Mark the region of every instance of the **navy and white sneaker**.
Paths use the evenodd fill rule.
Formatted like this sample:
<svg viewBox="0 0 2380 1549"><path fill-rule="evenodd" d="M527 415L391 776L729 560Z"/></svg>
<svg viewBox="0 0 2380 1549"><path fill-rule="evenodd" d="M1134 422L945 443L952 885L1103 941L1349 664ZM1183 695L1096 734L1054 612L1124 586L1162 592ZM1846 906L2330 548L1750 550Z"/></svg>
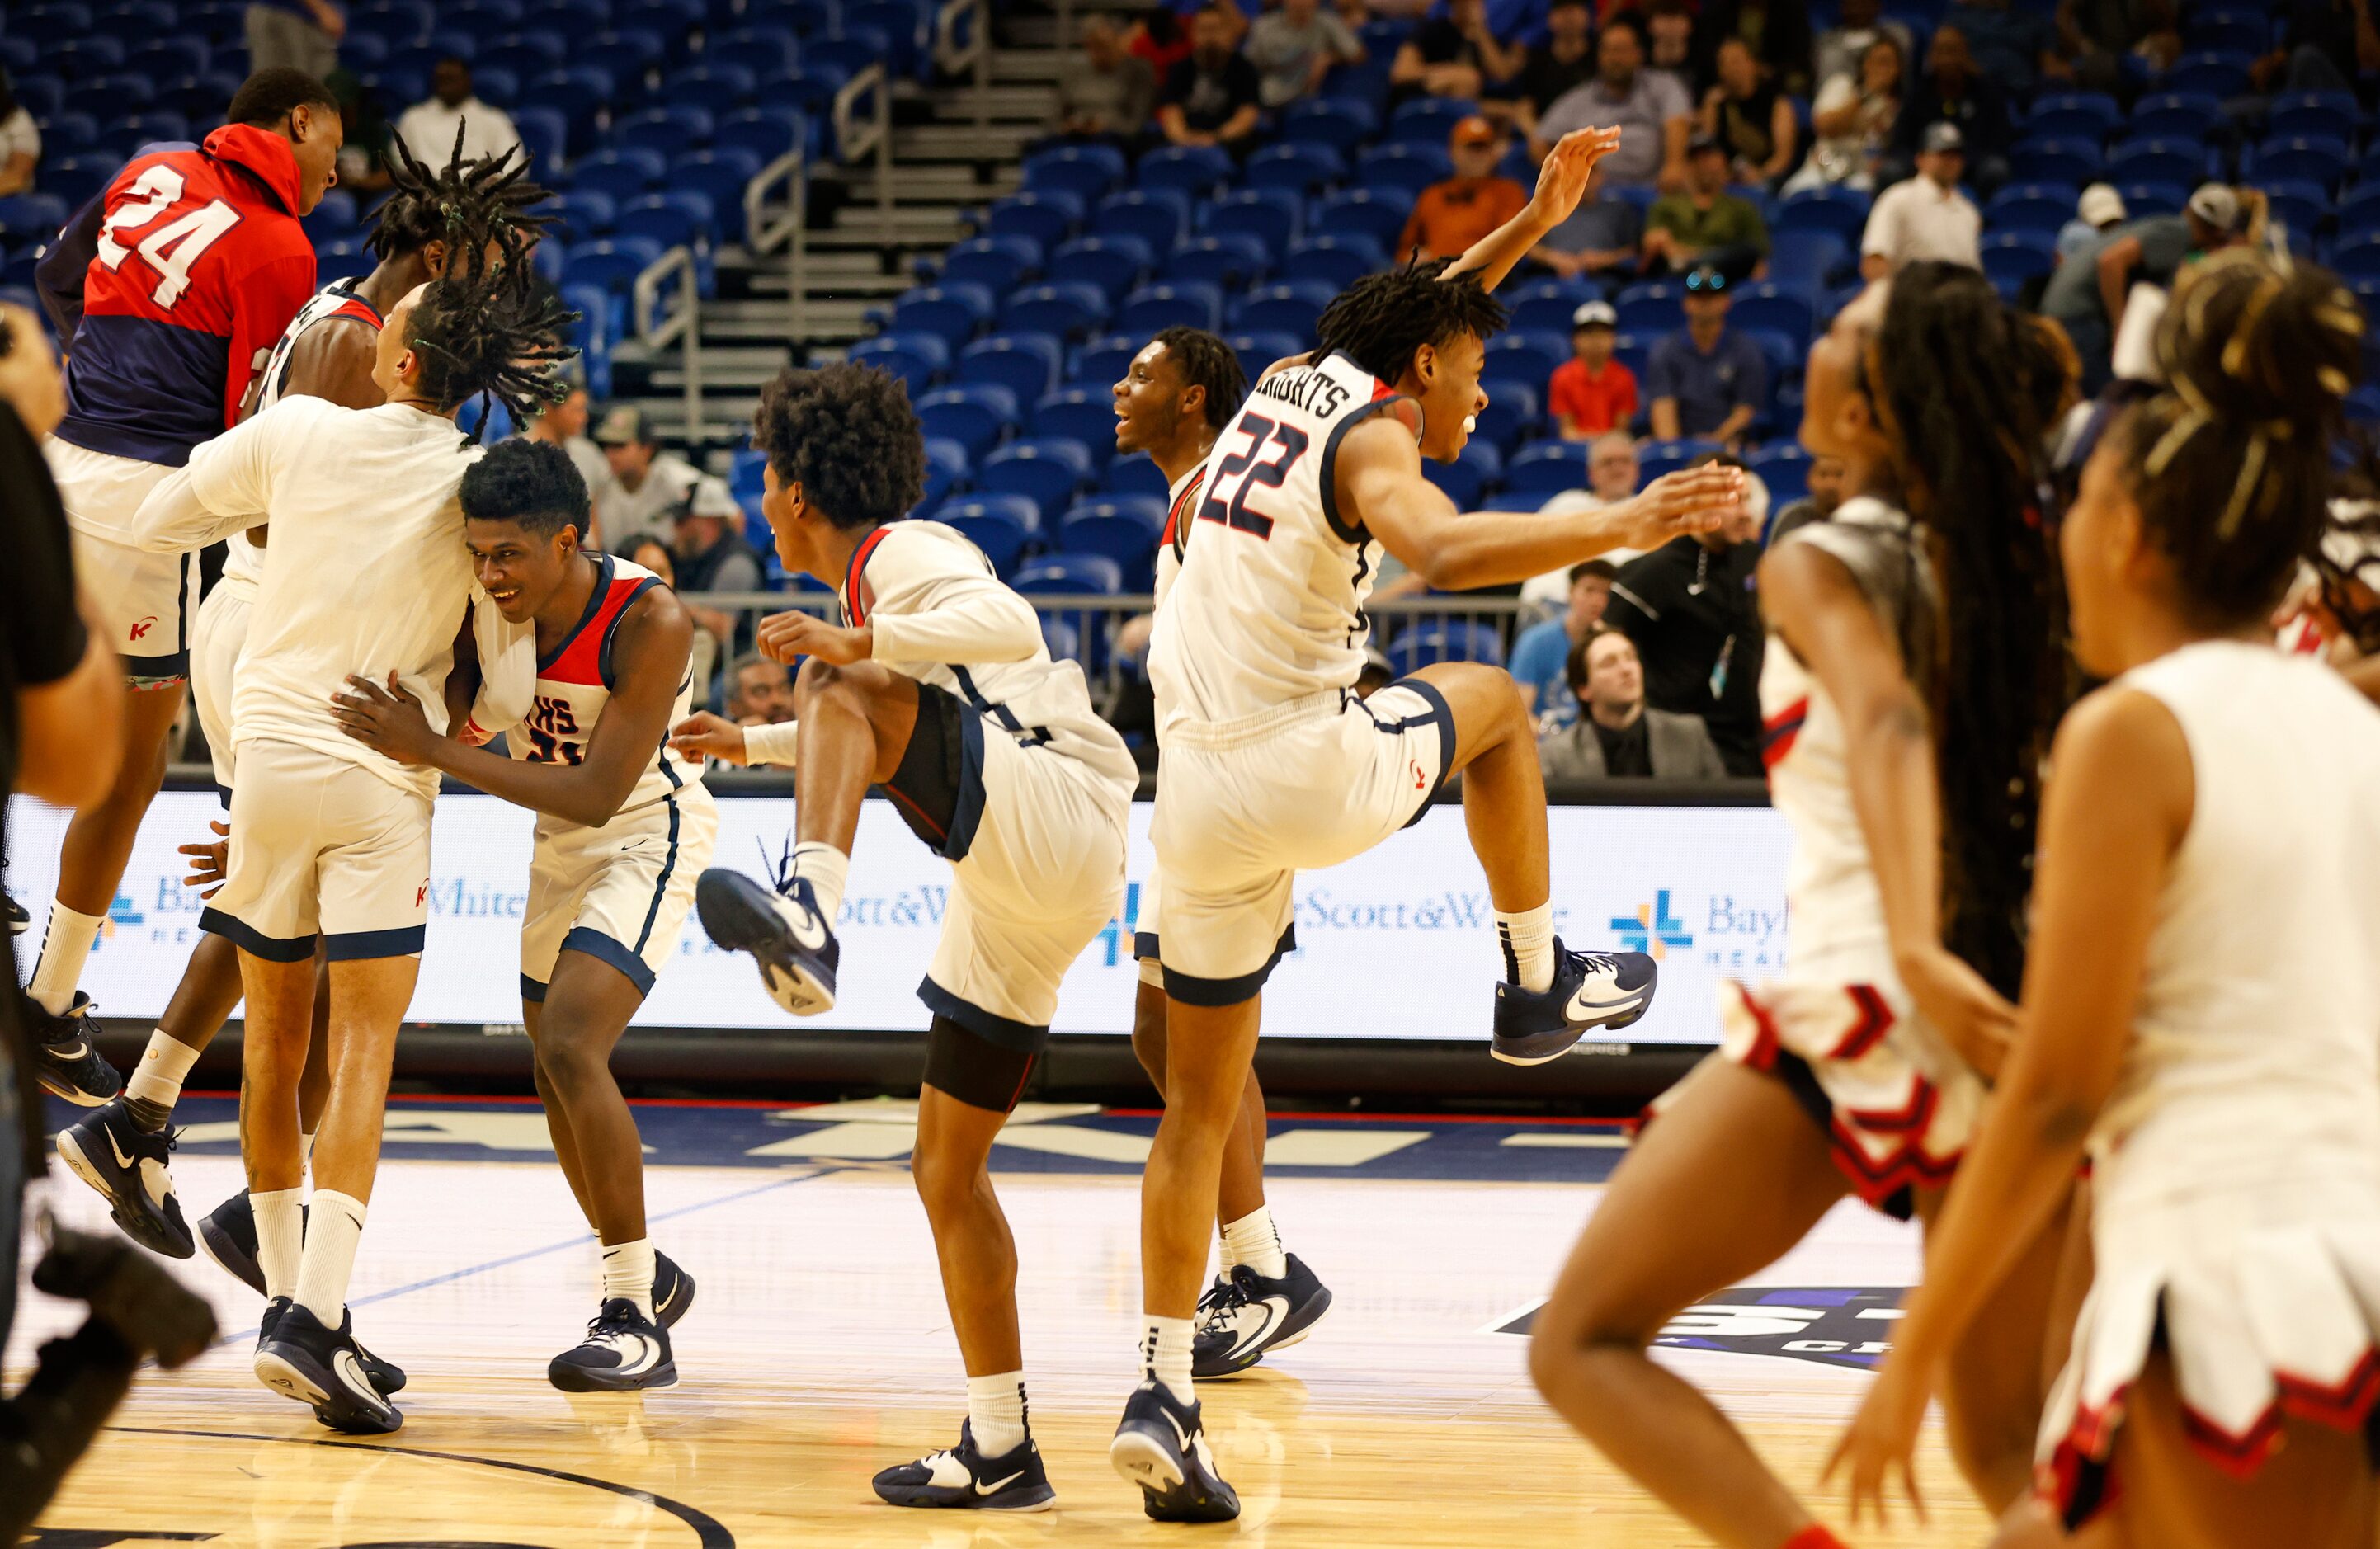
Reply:
<svg viewBox="0 0 2380 1549"><path fill-rule="evenodd" d="M1543 992L1531 992L1507 980L1497 984L1491 1053L1502 1062L1524 1065L1542 1064L1567 1053L1587 1032L1599 1028L1616 1031L1638 1022L1651 1006L1657 988L1658 968L1650 955L1634 952L1582 952L1568 950L1557 937L1553 943L1556 970L1552 985Z"/></svg>
<svg viewBox="0 0 2380 1549"><path fill-rule="evenodd" d="M1294 1254L1288 1254L1283 1277L1268 1279L1247 1265L1235 1265L1230 1281L1201 1301L1201 1323L1193 1346L1193 1374L1198 1381L1236 1376L1256 1364L1269 1350L1284 1348L1303 1340L1331 1305L1331 1293Z"/></svg>
<svg viewBox="0 0 2380 1549"><path fill-rule="evenodd" d="M409 1379L404 1370L378 1356L356 1341L355 1347L368 1379L375 1389L384 1397L402 1391ZM274 1333L281 1316L294 1302L286 1297L271 1300L260 1320L260 1346ZM353 1340L351 1310L343 1309L343 1321L339 1332L342 1337Z"/></svg>
<svg viewBox="0 0 2380 1549"><path fill-rule="evenodd" d="M895 1506L1025 1512L1047 1511L1054 1506L1054 1494L1037 1447L1029 1437L1011 1453L987 1459L976 1445L969 1422L964 1422L958 1446L884 1470L875 1476L871 1485L880 1499Z"/></svg>
<svg viewBox="0 0 2380 1549"><path fill-rule="evenodd" d="M697 906L702 926L714 943L726 950L751 952L758 961L765 988L774 1001L795 1017L814 1016L833 1009L840 944L817 904L810 884L798 877L782 876L775 890L730 868L713 867L703 872L697 886Z"/></svg>
<svg viewBox="0 0 2380 1549"><path fill-rule="evenodd" d="M124 1100L119 1098L56 1134L55 1144L60 1158L75 1175L100 1193L110 1204L112 1217L128 1237L154 1253L176 1259L188 1259L195 1252L194 1239L176 1195L168 1166L175 1143L170 1131L146 1131L132 1118Z"/></svg>
<svg viewBox="0 0 2380 1549"><path fill-rule="evenodd" d="M29 1029L36 1043L38 1078L43 1089L76 1107L98 1107L114 1100L121 1095L121 1078L95 1048L98 1030L90 996L79 991L67 1011L55 1015L45 1013L39 1005L28 1001Z"/></svg>
<svg viewBox="0 0 2380 1549"><path fill-rule="evenodd" d="M210 1258L261 1296L267 1294L266 1281L261 1265L258 1234L249 1193L242 1190L199 1220L197 1238Z"/></svg>
<svg viewBox="0 0 2380 1549"><path fill-rule="evenodd" d="M336 1333L325 1327L306 1307L293 1303L280 1306L269 1333L261 1334L252 1368L267 1387L311 1407L320 1421L333 1429L350 1434L386 1434L400 1429L404 1418L374 1384L346 1321Z"/></svg>
<svg viewBox="0 0 2380 1549"><path fill-rule="evenodd" d="M30 913L10 894L0 894L0 899L5 899L5 913L7 933L10 937L22 935L30 928L31 922Z"/></svg>
<svg viewBox="0 0 2380 1549"><path fill-rule="evenodd" d="M672 1328L683 1318L693 1303L697 1287L695 1279L674 1262L657 1251L655 1254L655 1272L651 1293L655 1320L664 1329Z"/></svg>
<svg viewBox="0 0 2380 1549"><path fill-rule="evenodd" d="M549 1380L556 1388L572 1392L627 1391L673 1386L678 1381L669 1337L662 1326L640 1313L632 1301L623 1297L607 1300L589 1325L586 1340L555 1357L549 1364Z"/></svg>
<svg viewBox="0 0 2380 1549"><path fill-rule="evenodd" d="M1236 1492L1218 1474L1203 1432L1199 1404L1180 1402L1164 1384L1152 1378L1145 1380L1132 1396L1110 1446L1111 1462L1121 1475L1142 1489L1146 1516L1159 1521L1207 1522L1236 1519L1241 1510Z"/></svg>

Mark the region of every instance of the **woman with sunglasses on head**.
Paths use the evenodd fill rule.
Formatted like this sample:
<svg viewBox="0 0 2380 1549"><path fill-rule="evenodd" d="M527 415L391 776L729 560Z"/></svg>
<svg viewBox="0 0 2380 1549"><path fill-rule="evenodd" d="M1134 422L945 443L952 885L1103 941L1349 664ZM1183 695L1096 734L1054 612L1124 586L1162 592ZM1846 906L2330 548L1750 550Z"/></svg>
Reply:
<svg viewBox="0 0 2380 1549"><path fill-rule="evenodd" d="M1995 1295L2012 1244L2038 1228L2085 1157L2093 1164L2095 1282L2039 1434L2040 1503L2004 1524L2002 1544L2062 1543L2370 1549L2379 1498L2367 1430L2380 1382L2380 715L2325 665L2275 649L2267 620L2301 563L2321 563L2334 443L2359 369L2364 317L2334 275L2286 260L2240 250L2208 259L2179 288L2157 343L2169 389L2127 413L2094 453L2060 539L2079 664L2112 681L2078 705L2058 735L2042 822L2034 942L2013 1050L1882 1374L1840 1449L1859 1510L1907 1460L1941 1363Z"/></svg>
<svg viewBox="0 0 2380 1549"><path fill-rule="evenodd" d="M1623 1470L1729 1549L1840 1549L1714 1404L1646 1350L1678 1311L1757 1272L1796 1244L1848 1192L1901 1218L1933 1219L2004 1050L2024 951L2022 926L2036 769L2064 694L2038 453L2070 379L2070 358L1973 271L1925 261L1846 309L1810 354L1802 442L1815 454L1841 459L1857 497L1775 546L1757 575L1768 632L1761 687L1771 794L1795 838L1788 887L1791 965L1781 982L1723 992L1723 1047L1668 1095L1609 1184L1535 1328L1532 1371L1548 1399ZM1971 1485L1997 1511L2022 1495L2043 1362L2022 1353L2046 1324L2059 1238L2044 1229L1973 1344L1983 1359L1953 1360L1944 1388L1953 1455Z"/></svg>

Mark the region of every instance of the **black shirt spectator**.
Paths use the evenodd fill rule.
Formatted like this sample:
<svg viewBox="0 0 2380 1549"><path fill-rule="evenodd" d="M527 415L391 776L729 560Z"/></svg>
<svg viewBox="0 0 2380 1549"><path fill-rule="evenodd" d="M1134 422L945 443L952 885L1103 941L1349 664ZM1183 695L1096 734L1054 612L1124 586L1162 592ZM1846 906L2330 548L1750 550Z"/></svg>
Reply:
<svg viewBox="0 0 2380 1549"><path fill-rule="evenodd" d="M1190 57L1172 67L1160 95L1158 119L1167 139L1177 145L1220 145L1237 150L1253 137L1259 120L1260 77L1254 67L1235 47L1237 25L1219 4L1200 9L1193 23L1194 48Z"/></svg>
<svg viewBox="0 0 2380 1549"><path fill-rule="evenodd" d="M1477 99L1494 93L1488 88L1515 75L1524 62L1524 52L1497 39L1488 26L1484 0L1451 0L1447 16L1427 20L1402 45L1392 62L1390 78L1398 98L1424 94Z"/></svg>
<svg viewBox="0 0 2380 1549"><path fill-rule="evenodd" d="M1644 661L1646 703L1658 710L1702 717L1729 774L1748 779L1762 776L1758 682L1765 643L1754 585L1760 545L1722 533L1676 539L1622 566L1606 613L1606 623L1630 635Z"/></svg>
<svg viewBox="0 0 2380 1549"><path fill-rule="evenodd" d="M1891 161L1878 180L1879 188L1911 174L1927 126L1938 121L1951 122L1961 130L1972 184L1987 195L2006 180L2012 129L2001 89L1978 71L1962 33L1947 25L1938 29L1928 51L1925 70L1909 84L1895 125Z"/></svg>
<svg viewBox="0 0 2380 1549"><path fill-rule="evenodd" d="M1696 47L1700 75L1706 82L1713 77L1718 48L1728 37L1741 38L1754 52L1767 79L1787 94L1807 97L1816 83L1813 78L1814 41L1805 0L1707 0L1701 9L1696 29Z"/></svg>
<svg viewBox="0 0 2380 1549"><path fill-rule="evenodd" d="M1523 67L1494 96L1519 103L1524 113L1524 127L1533 127L1537 116L1564 93L1595 79L1597 62L1592 37L1591 14L1585 0L1553 0L1548 13L1548 41L1529 47Z"/></svg>

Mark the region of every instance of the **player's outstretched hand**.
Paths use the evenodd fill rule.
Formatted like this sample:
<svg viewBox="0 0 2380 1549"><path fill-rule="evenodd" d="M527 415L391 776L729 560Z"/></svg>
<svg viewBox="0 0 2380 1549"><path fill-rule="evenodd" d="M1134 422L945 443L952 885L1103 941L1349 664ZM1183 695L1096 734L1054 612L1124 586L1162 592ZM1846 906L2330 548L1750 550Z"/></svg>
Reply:
<svg viewBox="0 0 2380 1549"><path fill-rule="evenodd" d="M188 857L188 873L184 879L184 887L199 889L202 899L211 899L227 878L228 824L220 820L211 820L210 827L217 838L212 841L188 843L177 847L178 853Z"/></svg>
<svg viewBox="0 0 2380 1549"><path fill-rule="evenodd" d="M1625 547L1650 550L1679 537L1712 531L1737 517L1747 489L1743 469L1712 463L1663 475L1621 508Z"/></svg>
<svg viewBox="0 0 2380 1549"><path fill-rule="evenodd" d="M744 729L710 711L698 711L671 730L670 741L673 750L685 757L711 759L740 767L749 763Z"/></svg>
<svg viewBox="0 0 2380 1549"><path fill-rule="evenodd" d="M1585 127L1567 134L1548 151L1541 166L1532 203L1533 212L1554 224L1567 219L1576 209L1585 192L1592 167L1620 147L1621 129L1615 127Z"/></svg>
<svg viewBox="0 0 2380 1549"><path fill-rule="evenodd" d="M787 665L805 656L815 657L832 665L848 665L872 657L873 632L865 626L855 628L835 625L816 615L797 610L769 616L761 621L756 635L756 646L762 657Z"/></svg>
<svg viewBox="0 0 2380 1549"><path fill-rule="evenodd" d="M1860 1409L1839 1441L1823 1471L1822 1482L1845 1473L1852 1525L1858 1528L1871 1507L1879 1526L1885 1523L1888 1477L1897 1470L1919 1523L1926 1522L1925 1507L1916 1482L1912 1454L1930 1394L1926 1382L1916 1374L1914 1363L1897 1355L1888 1356Z"/></svg>
<svg viewBox="0 0 2380 1549"><path fill-rule="evenodd" d="M399 684L397 674L392 670L385 688L364 676L350 674L346 681L352 692L332 696L334 713L345 733L402 764L432 766L432 751L442 740L431 728L419 703Z"/></svg>

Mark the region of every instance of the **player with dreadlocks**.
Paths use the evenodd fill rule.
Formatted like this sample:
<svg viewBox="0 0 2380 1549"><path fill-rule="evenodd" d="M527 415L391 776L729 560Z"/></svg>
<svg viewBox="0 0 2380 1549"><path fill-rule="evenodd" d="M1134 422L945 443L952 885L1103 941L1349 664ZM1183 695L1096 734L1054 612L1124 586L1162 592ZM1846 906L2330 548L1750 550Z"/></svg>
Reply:
<svg viewBox="0 0 2380 1549"><path fill-rule="evenodd" d="M1547 1399L1618 1466L1729 1549L1840 1549L1709 1400L1645 1348L1678 1311L1752 1275L1791 1247L1849 1192L1892 1216L1934 1220L2007 1047L2025 945L2022 926L2038 770L2064 695L2047 516L2045 437L2069 388L2068 358L2043 327L2008 309L1973 269L1920 262L1846 308L1811 354L1802 440L1812 454L1841 459L1858 493L1828 520L1797 529L1762 561L1758 587L1770 635L1760 686L1772 799L1793 832L1789 967L1779 983L1726 986L1721 1050L1670 1093L1612 1180L1533 1331L1532 1371ZM2030 1235L2023 1265L1949 1369L1944 1395L1953 1457L1977 1495L1997 1512L2025 1490L2062 1229Z"/></svg>
<svg viewBox="0 0 2380 1549"><path fill-rule="evenodd" d="M379 207L369 243L380 261L370 274L330 283L296 314L254 381L246 414L251 416L290 395L308 395L361 410L384 401L373 367L383 318L397 302L469 253L483 266L524 259L543 219L527 213L548 191L528 180L516 149L495 158L466 163L457 151L442 172L432 172L393 139L395 192ZM240 998L237 950L229 938L202 932L180 983L120 1095L57 1136L61 1160L108 1200L114 1219L133 1240L164 1255L188 1259L194 1246L167 1168L173 1144L166 1128L185 1079ZM232 784L232 680L261 578L265 527L230 535L223 575L196 614L192 634L192 692L227 813ZM212 1257L261 1294L253 1216L241 1192L201 1219L198 1231ZM301 1100L301 1132L311 1137L321 1111L328 1073L318 1058L309 1059ZM318 989L315 1039L319 1050L328 997ZM190 846L195 859L215 847Z"/></svg>
<svg viewBox="0 0 2380 1549"><path fill-rule="evenodd" d="M1487 399L1479 385L1486 342L1505 319L1488 292L1533 244L1574 209L1592 164L1618 145L1618 130L1587 129L1565 138L1547 160L1529 207L1451 263L1417 265L1358 280L1322 316L1317 353L1269 370L1218 441L1206 466L1191 540L1155 625L1150 660L1162 760L1154 835L1161 870L1161 969L1166 999L1165 1110L1143 1184L1141 1374L1110 1452L1158 1519L1214 1520L1236 1517L1239 1502L1208 1454L1193 1388L1194 1329L1225 1145L1241 1118L1258 1024L1258 994L1281 954L1297 871L1338 864L1371 848L1415 818L1452 771L1463 769L1466 822L1488 877L1504 952L1493 1018L1497 1057L1528 1064L1559 1057L1593 1026L1627 1024L1645 1012L1654 990L1650 958L1568 952L1553 938L1545 802L1531 725L1506 673L1481 663L1440 663L1358 699L1368 625L1364 611L1383 548L1438 587L1517 582L1623 544L1649 546L1716 525L1740 496L1741 473L1714 467L1669 476L1631 502L1587 514L1462 514L1423 476L1422 458L1453 459ZM1286 1314L1287 1297L1267 1297L1265 1316ZM1250 1318L1237 1337L1261 1336L1263 1318Z"/></svg>
<svg viewBox="0 0 2380 1549"><path fill-rule="evenodd" d="M362 1366L345 1320L345 1297L374 1174L395 1036L416 982L425 930L433 773L404 766L343 733L331 703L353 673L420 699L436 730L462 719L454 643L474 587L457 489L482 452L454 422L467 400L493 398L520 418L563 391L555 368L573 352L552 341L573 315L535 298L527 267L466 246L459 263L396 302L378 340L373 374L386 402L360 410L309 395L289 395L192 454L188 466L160 483L136 515L137 543L153 551L189 551L264 519L273 528L234 696L233 737L237 771L225 880L204 922L237 945L247 1009L241 1131L268 1306L255 1363L259 1377L342 1431L393 1432L402 1419ZM315 1189L301 1229L299 1203L305 1168L296 1093L311 1017L317 935L329 965L331 1089L311 1161Z"/></svg>

